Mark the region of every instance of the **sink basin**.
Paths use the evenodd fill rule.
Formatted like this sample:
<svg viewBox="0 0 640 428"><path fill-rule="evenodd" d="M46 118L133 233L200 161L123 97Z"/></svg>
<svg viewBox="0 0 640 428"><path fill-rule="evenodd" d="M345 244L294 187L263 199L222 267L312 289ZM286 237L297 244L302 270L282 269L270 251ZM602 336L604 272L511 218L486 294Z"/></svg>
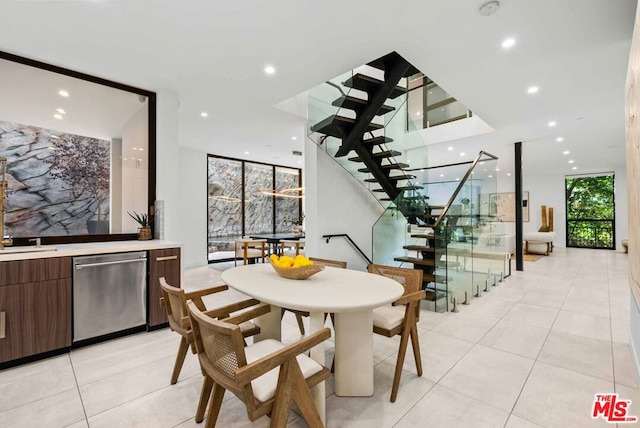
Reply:
<svg viewBox="0 0 640 428"><path fill-rule="evenodd" d="M39 247L31 246L26 246L24 247L6 247L2 250L0 250L0 256L4 254L13 254L24 253L41 252L56 251L57 249L56 247L46 246Z"/></svg>

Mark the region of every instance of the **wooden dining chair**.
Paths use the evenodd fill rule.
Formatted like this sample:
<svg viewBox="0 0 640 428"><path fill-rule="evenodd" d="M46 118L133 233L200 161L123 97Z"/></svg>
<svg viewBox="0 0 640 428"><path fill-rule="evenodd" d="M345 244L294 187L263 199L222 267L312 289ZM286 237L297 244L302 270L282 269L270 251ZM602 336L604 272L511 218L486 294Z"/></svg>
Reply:
<svg viewBox="0 0 640 428"><path fill-rule="evenodd" d="M188 315L187 302L191 301L202 311L206 310L202 297L223 291L228 289L228 285L222 285L205 289L188 292L180 288L174 287L167 283L165 277L161 277L159 280L162 292L161 304L165 307L170 327L174 331L182 336L175 362L170 382L173 386L177 381L189 346L191 346L193 353L196 353L191 326ZM254 299L247 299L218 309L221 317L228 318L230 314L250 307L261 303ZM256 334L260 332L260 328L249 321L240 325L241 330L244 337L248 337Z"/></svg>
<svg viewBox="0 0 640 428"><path fill-rule="evenodd" d="M389 337L397 335L401 336L390 401L395 403L397 395L408 342L410 338L411 340L418 377L422 375L422 368L417 327L420 311L420 301L426 298L426 293L422 288L423 273L421 270L370 264L368 268L368 272L388 277L397 281L402 284L405 290L402 296L389 306L373 309L373 332Z"/></svg>
<svg viewBox="0 0 640 428"><path fill-rule="evenodd" d="M295 316L301 335L305 335L305 328L304 326L303 317L309 317L310 313L307 311L302 311L293 309L283 308L282 309L281 319L283 317L286 311L292 312ZM347 269L347 262L334 260L309 257L309 261L310 259L316 265ZM333 320L333 314L331 314L332 322ZM325 317L326 320L326 314Z"/></svg>
<svg viewBox="0 0 640 428"><path fill-rule="evenodd" d="M279 248L280 255L286 255L292 257L294 257L300 254L304 254L305 241L301 239L299 240L279 240L280 250Z"/></svg>
<svg viewBox="0 0 640 428"><path fill-rule="evenodd" d="M267 414L271 419L270 427L286 427L291 403L295 402L303 417L310 427L322 427L321 418L314 404L310 389L330 376L330 371L303 353L331 336L330 329L325 328L297 342L286 345L270 338L248 346L244 342L238 324L271 311L270 305L262 304L237 316L220 320L217 313L203 312L191 301L188 306L193 328L195 342L204 379L195 419L197 423L202 422L209 401L206 428L213 428L218 418L225 391L230 391L245 404L249 419L253 421Z"/></svg>
<svg viewBox="0 0 640 428"><path fill-rule="evenodd" d="M234 264L236 267L238 258L242 258L244 265L248 264L249 260L262 258L262 262L265 262L267 239L252 239L248 237L243 238L235 241L235 251Z"/></svg>

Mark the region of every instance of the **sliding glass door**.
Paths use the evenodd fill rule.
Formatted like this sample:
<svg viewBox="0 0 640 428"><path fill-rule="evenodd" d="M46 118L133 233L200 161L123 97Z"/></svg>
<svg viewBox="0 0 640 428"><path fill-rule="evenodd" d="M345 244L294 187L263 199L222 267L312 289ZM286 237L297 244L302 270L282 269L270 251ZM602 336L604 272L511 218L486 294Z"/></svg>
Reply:
<svg viewBox="0 0 640 428"><path fill-rule="evenodd" d="M302 222L302 201L301 170L299 169L208 155L207 189L208 255L209 262L229 260L234 257L234 241L243 236L255 234L293 232Z"/></svg>

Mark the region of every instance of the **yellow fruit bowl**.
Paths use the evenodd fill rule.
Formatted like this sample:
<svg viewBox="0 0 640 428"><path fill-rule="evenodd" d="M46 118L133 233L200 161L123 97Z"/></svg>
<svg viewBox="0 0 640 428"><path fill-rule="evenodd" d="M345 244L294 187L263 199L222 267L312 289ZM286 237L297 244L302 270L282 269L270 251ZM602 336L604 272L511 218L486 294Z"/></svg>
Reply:
<svg viewBox="0 0 640 428"><path fill-rule="evenodd" d="M271 265L278 275L284 278L298 280L303 280L308 278L324 269L324 266L316 265L307 266L294 268L282 268L277 266L270 260Z"/></svg>

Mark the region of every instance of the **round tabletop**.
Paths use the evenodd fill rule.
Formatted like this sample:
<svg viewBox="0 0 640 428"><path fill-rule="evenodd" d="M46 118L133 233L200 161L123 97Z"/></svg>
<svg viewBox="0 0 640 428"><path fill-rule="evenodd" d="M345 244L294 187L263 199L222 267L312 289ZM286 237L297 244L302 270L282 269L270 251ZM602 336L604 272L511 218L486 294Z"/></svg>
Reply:
<svg viewBox="0 0 640 428"><path fill-rule="evenodd" d="M341 312L351 312L371 309L391 303L403 294L405 288L395 280L383 276L360 271L329 267L305 280L293 280L280 277L269 264L254 264L232 268L222 273L222 280L232 288L260 301L282 307L304 311Z"/></svg>

